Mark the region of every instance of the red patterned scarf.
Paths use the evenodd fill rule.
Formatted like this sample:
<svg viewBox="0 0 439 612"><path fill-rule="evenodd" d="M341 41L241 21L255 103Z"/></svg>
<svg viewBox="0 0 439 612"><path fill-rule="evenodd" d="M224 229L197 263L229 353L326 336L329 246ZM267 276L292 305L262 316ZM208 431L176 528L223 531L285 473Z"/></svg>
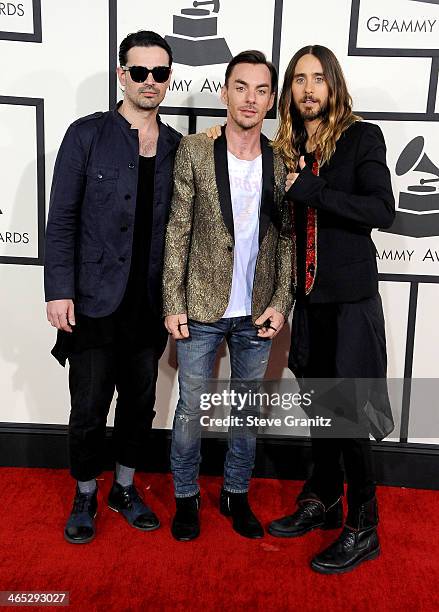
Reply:
<svg viewBox="0 0 439 612"><path fill-rule="evenodd" d="M313 287L317 271L317 234L318 230L317 211L316 209L308 206L306 209L306 246L305 269L305 295L309 294ZM320 160L320 152L316 151L312 169L313 175L319 176ZM292 222L293 240L295 244L296 229L294 219L294 208L292 205ZM297 283L297 270L295 264L294 266L296 281Z"/></svg>

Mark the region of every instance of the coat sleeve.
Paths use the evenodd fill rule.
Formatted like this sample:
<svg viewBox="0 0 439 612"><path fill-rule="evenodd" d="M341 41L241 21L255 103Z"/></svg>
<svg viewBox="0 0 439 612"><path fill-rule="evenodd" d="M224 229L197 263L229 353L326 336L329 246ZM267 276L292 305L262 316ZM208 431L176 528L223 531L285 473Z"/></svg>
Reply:
<svg viewBox="0 0 439 612"><path fill-rule="evenodd" d="M75 249L78 221L85 184L85 174L86 156L75 125L71 125L67 131L60 147L55 164L50 199L48 219L46 231L44 275L46 301L61 299L75 299Z"/></svg>
<svg viewBox="0 0 439 612"><path fill-rule="evenodd" d="M174 168L174 188L169 220L166 232L163 278L163 315L187 313L186 294L185 285L192 229L193 209L195 194L193 171L190 154L187 144L183 138L177 151Z"/></svg>
<svg viewBox="0 0 439 612"><path fill-rule="evenodd" d="M275 280L274 293L269 305L277 311L283 314L286 320L293 305L293 260L294 254L291 217L291 209L289 201L284 196L283 180L282 185L278 185L280 204L281 223L276 250L276 275Z"/></svg>
<svg viewBox="0 0 439 612"><path fill-rule="evenodd" d="M347 193L329 187L325 179L314 175L309 167L305 167L287 193L289 199L336 215L368 228L389 228L395 218L395 205L391 183L390 173L386 163L386 148L383 135L379 127L373 124L368 124L362 135L358 146L355 167L355 175L356 193Z"/></svg>

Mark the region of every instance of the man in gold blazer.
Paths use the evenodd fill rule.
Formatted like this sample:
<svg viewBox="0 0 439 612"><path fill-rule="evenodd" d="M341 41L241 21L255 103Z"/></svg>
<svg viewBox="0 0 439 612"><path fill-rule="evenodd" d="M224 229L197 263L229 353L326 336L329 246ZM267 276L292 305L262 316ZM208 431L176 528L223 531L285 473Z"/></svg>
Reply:
<svg viewBox="0 0 439 612"><path fill-rule="evenodd" d="M229 346L232 380L255 384L265 376L272 339L281 329L292 305L292 248L288 206L284 202L285 167L280 157L274 153L267 138L261 134L263 120L274 102L277 83L276 69L260 51L246 51L233 58L227 68L221 96L227 107L227 123L219 138L214 140L202 134L184 137L177 153L174 171L174 192L166 238L163 281L165 325L177 342L180 395L174 419L171 459L177 509L172 526L172 534L178 540L189 541L199 535L199 513L200 497L198 481L201 425L200 389L212 375L216 354L224 338ZM243 417L241 426L231 427L220 502L221 513L232 517L234 530L243 536L254 538L263 537L263 528L249 506L247 493L254 463L256 439L245 425L246 406L237 413L232 404L232 412Z"/></svg>

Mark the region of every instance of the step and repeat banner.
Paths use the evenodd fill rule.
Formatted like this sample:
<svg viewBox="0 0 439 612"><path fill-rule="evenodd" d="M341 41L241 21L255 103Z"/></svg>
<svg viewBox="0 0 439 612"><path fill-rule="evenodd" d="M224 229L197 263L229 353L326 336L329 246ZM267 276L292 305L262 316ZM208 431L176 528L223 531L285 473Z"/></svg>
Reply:
<svg viewBox="0 0 439 612"><path fill-rule="evenodd" d="M281 82L286 66L296 50L309 43L330 46L342 63L357 113L380 126L385 136L397 208L395 223L387 230L374 232L386 320L392 402L398 426L391 438L410 442L439 443L439 412L436 408L439 385L439 334L437 320L439 293L439 0L313 0L312 9L297 0L215 0L211 1L167 0L155 4L141 0L25 0L0 3L0 52L4 69L0 89L0 289L0 422L65 424L68 420L67 374L49 354L56 335L45 319L43 284L44 229L55 155L67 126L78 117L114 106L120 95L115 74L118 45L127 33L142 29L153 29L165 37L173 49L175 61L172 80L162 110L163 119L183 133L223 121L226 113L218 97L230 57L247 48L262 49L279 69ZM155 427L170 427L177 397L175 349L171 343L161 361ZM274 344L269 369L269 377L291 377L285 366L290 334L286 328ZM273 109L263 128L268 137L276 132L277 112ZM219 359L219 375L228 376L226 349Z"/></svg>

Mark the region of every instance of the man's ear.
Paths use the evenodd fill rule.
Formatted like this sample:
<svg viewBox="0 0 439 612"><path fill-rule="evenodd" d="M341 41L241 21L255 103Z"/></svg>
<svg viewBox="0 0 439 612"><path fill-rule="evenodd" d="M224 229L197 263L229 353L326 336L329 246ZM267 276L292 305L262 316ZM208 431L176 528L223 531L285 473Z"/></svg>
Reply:
<svg viewBox="0 0 439 612"><path fill-rule="evenodd" d="M126 73L119 65L117 68L117 73L118 79L122 89L124 89L126 85Z"/></svg>
<svg viewBox="0 0 439 612"><path fill-rule="evenodd" d="M225 84L221 89L221 97L220 95L222 102L227 106L228 104L228 100L227 87Z"/></svg>
<svg viewBox="0 0 439 612"><path fill-rule="evenodd" d="M271 110L274 104L276 92L273 92L270 97L269 106L268 105L268 110Z"/></svg>

